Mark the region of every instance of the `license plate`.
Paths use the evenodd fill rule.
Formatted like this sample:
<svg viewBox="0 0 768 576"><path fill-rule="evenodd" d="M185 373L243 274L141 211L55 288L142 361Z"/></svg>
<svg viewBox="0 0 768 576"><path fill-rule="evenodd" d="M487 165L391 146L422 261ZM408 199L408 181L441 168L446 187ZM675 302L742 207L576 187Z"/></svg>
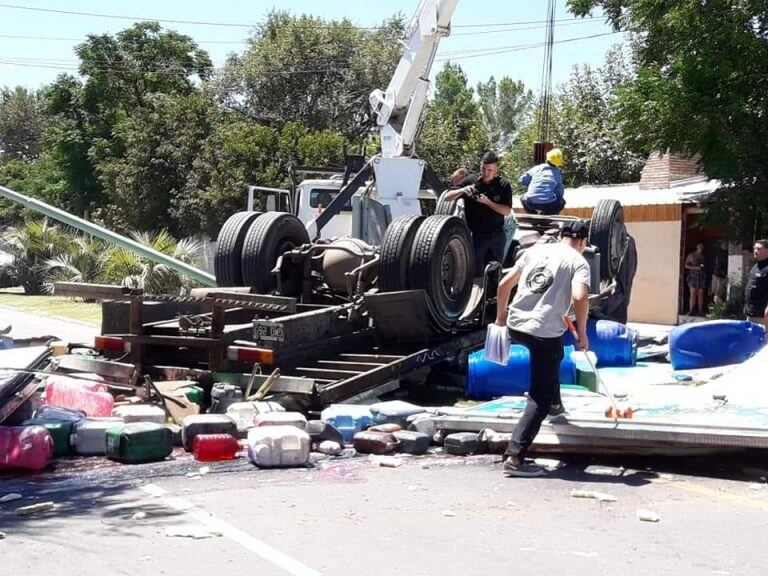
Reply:
<svg viewBox="0 0 768 576"><path fill-rule="evenodd" d="M266 323L261 324L257 323L254 326L254 339L257 341L267 341L284 342L284 328L282 324Z"/></svg>

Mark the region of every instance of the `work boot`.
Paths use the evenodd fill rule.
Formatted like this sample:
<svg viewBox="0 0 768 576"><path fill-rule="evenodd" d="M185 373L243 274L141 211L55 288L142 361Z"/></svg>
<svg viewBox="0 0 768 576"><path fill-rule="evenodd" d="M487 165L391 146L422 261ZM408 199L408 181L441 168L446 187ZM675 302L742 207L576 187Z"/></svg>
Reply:
<svg viewBox="0 0 768 576"><path fill-rule="evenodd" d="M507 477L538 477L544 475L547 471L542 467L530 461L524 461L515 456L507 456L503 464L503 474Z"/></svg>

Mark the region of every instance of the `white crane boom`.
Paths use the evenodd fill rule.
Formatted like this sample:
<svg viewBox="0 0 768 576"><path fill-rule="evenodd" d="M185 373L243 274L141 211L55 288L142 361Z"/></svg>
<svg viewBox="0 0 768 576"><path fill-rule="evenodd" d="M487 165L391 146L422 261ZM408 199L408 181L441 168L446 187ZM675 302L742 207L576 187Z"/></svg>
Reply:
<svg viewBox="0 0 768 576"><path fill-rule="evenodd" d="M459 0L422 0L410 26L410 38L386 91L376 89L370 94L369 101L376 115L381 134L382 156L388 158L413 154L413 146L430 86L429 75L441 37L449 35L451 19Z"/></svg>

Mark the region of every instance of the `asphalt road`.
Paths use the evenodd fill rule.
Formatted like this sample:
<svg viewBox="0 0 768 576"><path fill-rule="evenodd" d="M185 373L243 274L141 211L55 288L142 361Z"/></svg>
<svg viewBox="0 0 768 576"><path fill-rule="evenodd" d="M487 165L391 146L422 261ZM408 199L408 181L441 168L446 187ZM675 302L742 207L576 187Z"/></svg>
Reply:
<svg viewBox="0 0 768 576"><path fill-rule="evenodd" d="M16 339L23 339L47 336L54 336L59 339L68 341L72 343L81 343L93 346L93 338L100 333L98 325L43 315L24 312L5 306L0 305L0 323L12 325L12 330L9 335Z"/></svg>
<svg viewBox="0 0 768 576"><path fill-rule="evenodd" d="M592 576L596 574L765 575L765 542L768 535L768 487L757 472L742 469L768 466L751 458L733 461L689 459L659 460L568 460L544 479L503 479L497 457L412 457L396 468L383 468L364 457L327 460L305 469L258 470L243 460L211 465L207 475L189 477L202 466L181 452L174 462L126 467L99 459L62 461L54 471L22 476L0 475L0 495L16 492L25 498L0 504L0 530L8 535L0 544L3 568L16 576L52 573L87 575L134 574L188 575L213 573L275 575L391 575L560 574ZM18 505L53 500L57 510L23 518L12 513ZM615 503L571 497L571 490L594 490L614 496ZM167 530L208 532L212 537L197 539L167 535ZM636 511L641 507L659 514L659 523L640 522Z"/></svg>

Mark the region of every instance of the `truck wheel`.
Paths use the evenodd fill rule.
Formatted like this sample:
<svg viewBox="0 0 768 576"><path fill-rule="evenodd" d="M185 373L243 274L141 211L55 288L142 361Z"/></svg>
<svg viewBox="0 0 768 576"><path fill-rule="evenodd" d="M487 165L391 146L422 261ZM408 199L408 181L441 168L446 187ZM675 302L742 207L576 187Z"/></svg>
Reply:
<svg viewBox="0 0 768 576"><path fill-rule="evenodd" d="M279 256L285 252L310 241L308 233L302 222L293 214L278 212L268 212L261 217L248 229L242 249L241 260L243 282L247 285L252 287L259 293L268 293L275 289L277 284L276 278L271 274Z"/></svg>
<svg viewBox="0 0 768 576"><path fill-rule="evenodd" d="M623 216L623 210L619 201L602 199L597 202L592 215L589 234L589 242L600 250L600 280L607 280L616 275L623 252L627 234Z"/></svg>
<svg viewBox="0 0 768 576"><path fill-rule="evenodd" d="M424 221L418 230L412 246L409 269L409 277L412 289L424 289L427 293L434 325L442 329L459 319L469 300L471 292L474 272L474 252L470 233L466 225L460 218L453 216L431 216Z"/></svg>
<svg viewBox="0 0 768 576"><path fill-rule="evenodd" d="M415 215L396 217L387 228L381 246L380 258L378 266L378 286L382 292L391 292L409 289L408 272L411 252L415 237L419 227L426 217Z"/></svg>
<svg viewBox="0 0 768 576"><path fill-rule="evenodd" d="M444 215L448 216L457 215L459 207L458 203L458 199L449 201L445 197L448 191L444 191L439 197L436 205L434 215Z"/></svg>
<svg viewBox="0 0 768 576"><path fill-rule="evenodd" d="M262 213L243 211L234 214L227 219L218 233L214 258L214 270L217 286L223 287L243 285L241 266L241 252L246 235L251 225Z"/></svg>

